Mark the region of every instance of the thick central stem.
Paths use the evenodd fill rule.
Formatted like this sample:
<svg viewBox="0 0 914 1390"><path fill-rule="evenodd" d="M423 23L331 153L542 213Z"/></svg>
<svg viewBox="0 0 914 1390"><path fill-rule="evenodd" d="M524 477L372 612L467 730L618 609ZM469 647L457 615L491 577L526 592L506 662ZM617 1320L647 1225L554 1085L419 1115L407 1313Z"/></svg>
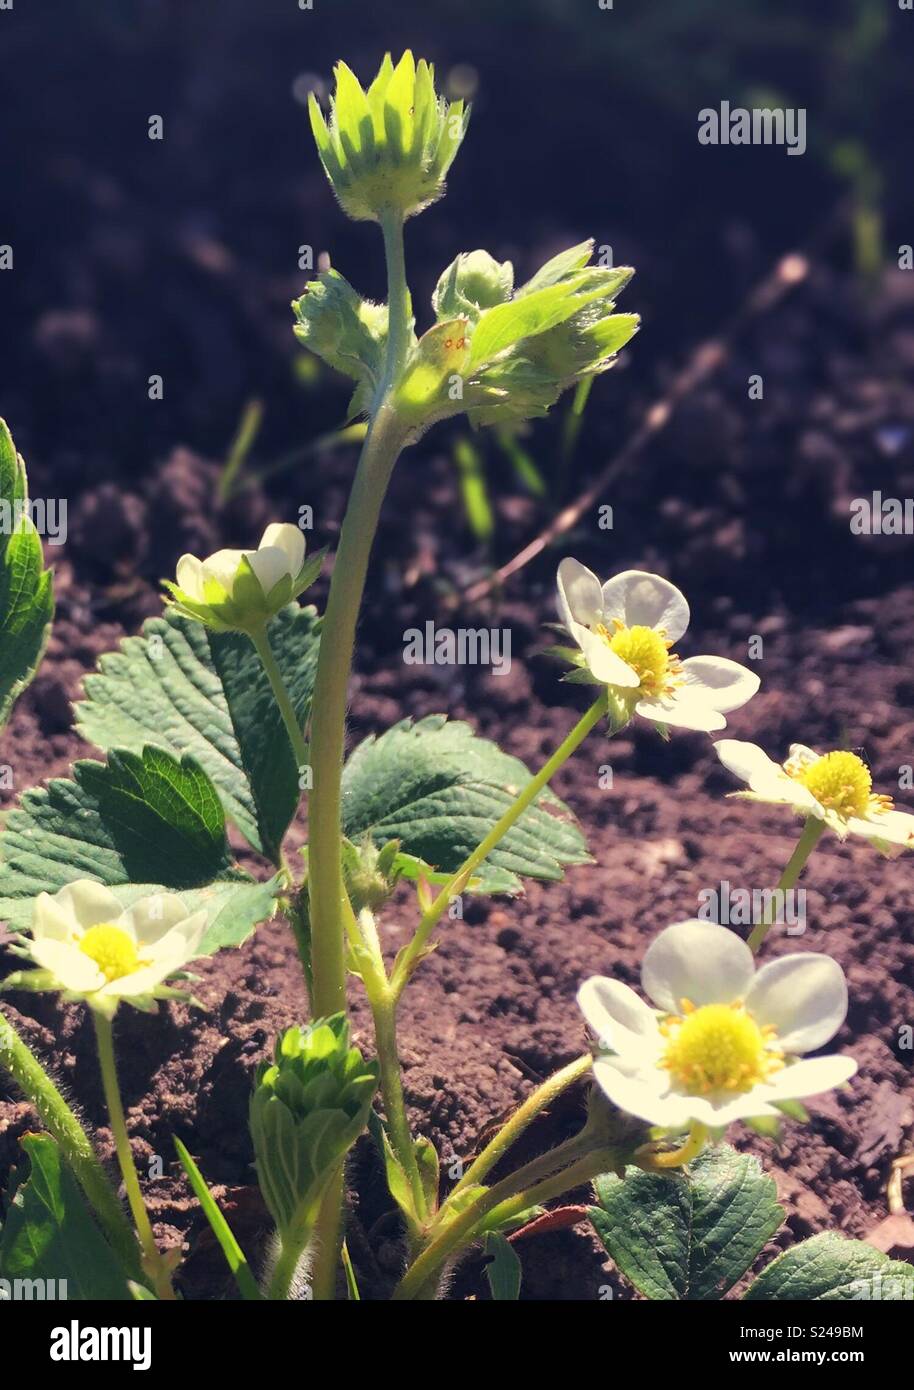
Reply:
<svg viewBox="0 0 914 1390"><path fill-rule="evenodd" d="M309 880L313 983L312 1008L317 1018L345 1010L344 937L342 911L343 887L341 863L341 776L344 752L346 705L356 626L372 543L390 475L403 443L402 426L387 406L381 406L366 439L341 532L322 631L314 693L310 748L312 787L309 803Z"/></svg>
<svg viewBox="0 0 914 1390"><path fill-rule="evenodd" d="M322 631L313 702L310 748L312 787L309 803L309 881L311 941L311 999L314 1016L324 1017L346 1009L345 978L344 889L341 864L341 777L344 752L346 704L356 625L373 541L385 492L395 463L405 443L406 431L389 403L390 392L403 367L410 343L411 325L410 298L405 276L402 218L390 216L382 222L388 273L389 331L385 374L380 386L340 536ZM313 1287L315 1299L332 1299L340 1237L343 1179L341 1170L324 1199L317 1222Z"/></svg>

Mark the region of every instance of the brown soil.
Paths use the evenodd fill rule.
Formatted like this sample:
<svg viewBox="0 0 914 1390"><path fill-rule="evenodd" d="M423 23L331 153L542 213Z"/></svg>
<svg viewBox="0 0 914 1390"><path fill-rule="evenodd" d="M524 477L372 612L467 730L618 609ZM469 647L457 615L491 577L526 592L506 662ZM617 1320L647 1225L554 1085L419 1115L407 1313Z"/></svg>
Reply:
<svg viewBox="0 0 914 1390"><path fill-rule="evenodd" d="M910 652L914 646L914 587L908 580L912 538L848 538L846 500L877 486L902 497L914 484L910 395L881 377L877 357L831 350L805 364L821 384L801 417L794 408L796 348L833 296L834 282L823 277L744 346L748 358L774 340L763 414L744 400L742 362L700 396L618 493L616 530L607 536L589 525L563 547L605 572L631 564L662 567L687 588L694 626L681 649L744 657L751 633L765 638L762 693L731 719L730 730L775 752L791 741L864 747L878 787L891 792L914 755ZM581 1051L585 1036L572 999L582 977L604 971L636 985L640 955L653 932L696 910L699 891L721 882L758 889L774 882L796 835L789 815L724 799L733 786L703 737L675 733L669 746L638 727L605 744L594 735L554 784L582 820L596 863L570 872L564 885L532 885L519 901L472 902L412 982L402 1010L402 1058L412 1119L447 1158L467 1159L484 1128L519 1100L536 1080ZM901 1048L900 1029L914 1020L914 928L909 861L883 862L866 845L828 841L807 872L809 927L798 948L828 950L848 971L852 1007L837 1044L857 1057L861 1070L849 1091L812 1100L810 1126L787 1125L780 1146L736 1134L776 1175L789 1218L776 1247L827 1228L865 1237L886 1216L885 1186L892 1158L910 1146L914 1121L910 1053ZM252 1071L279 1029L304 1017L305 1003L294 949L284 924L276 921L240 950L202 964L201 1012L168 1006L157 1019L121 1012L117 1028L125 1101L140 1156L161 1156L166 1172L146 1187L162 1241L187 1243L182 1283L189 1298L230 1295L222 1267L174 1161L170 1136L183 1138L223 1194L242 1241L255 1259L266 1231L252 1177L245 1117ZM460 573L461 537L454 535L449 477L426 444L399 466L362 628L363 648L352 692L352 738L383 729L400 716L446 709L536 767L568 728L582 697L535 656L542 622L552 619L551 561L521 576L500 608L473 617L511 626L514 665L509 676L402 665L400 639L405 626L438 615L437 582ZM212 468L179 451L135 495L119 493L126 563L100 581L91 523L76 527L57 567L60 616L42 674L19 704L6 737L18 791L88 751L70 731L69 700L96 657L159 605L151 580L189 543L208 546L237 533L237 520L206 511ZM19 995L12 1012L108 1144L90 1033L82 1010ZM523 1244L526 1298L595 1298L608 1281L623 1298L627 1293L583 1226ZM353 1247L366 1292L381 1295L398 1272L398 1232L372 1151L364 1140L352 1166ZM0 1098L0 1178L17 1160L17 1137L34 1122L28 1105ZM518 1157L569 1133L580 1117L581 1097L571 1096L540 1124ZM897 287L886 292L882 318L911 357L911 309ZM403 892L383 917L384 944L396 951L414 917ZM340 507L350 463L336 458L325 464L321 495ZM421 469L426 489L412 534L398 529ZM503 548L533 519L504 504ZM357 1036L370 1049L370 1019L357 987L352 994ZM479 1262L467 1266L455 1291L484 1295ZM111 504L98 489L85 492L78 515ZM151 507L172 521L166 532L145 523ZM796 939L773 937L772 951L798 949ZM603 763L614 769L611 791L598 785ZM404 566L418 577L409 591L395 577ZM258 497L249 526L254 531L267 505Z"/></svg>
<svg viewBox="0 0 914 1390"><path fill-rule="evenodd" d="M0 275L2 412L28 462L32 494L69 499L69 542L48 554L57 571L58 615L46 662L4 733L0 758L13 769L4 803L91 752L72 732L71 701L99 656L161 608L157 585L181 552L256 542L265 521L315 506L314 544L334 545L354 462L350 453L312 458L222 510L215 505L216 464L250 395L266 403L254 462L264 465L340 422L347 392L325 372L309 387L298 380L288 301L302 289L296 250L306 240L373 296L382 290L374 229L347 224L333 204L308 138L299 81L344 57L366 74L388 44L479 68L477 111L446 202L409 226L406 250L418 308L456 251L484 244L527 276L548 255L592 232L640 270L621 307L644 313L644 329L617 370L595 386L567 496L584 487L635 428L685 355L730 315L781 252L807 241L840 191L821 154L858 128L857 114L828 117L823 93L858 95L868 121L889 109L889 58L903 65L905 15L873 92L835 76L826 59L832 13L815 21L815 73L797 50L759 47L759 71L720 76L810 95L822 147L799 161L772 150L709 152L695 141L694 102L654 88L619 59L606 16L572 6L532 5L519 26L509 4L406 0L387 8L346 0L304 16L294 4L104 5L61 5L51 26L38 6L4 17L4 242L16 243L16 273ZM552 517L556 504L527 498L492 445L487 457L498 522L491 555L476 548L459 511L446 429L433 434L400 463L375 548L351 703L352 742L407 715L446 710L536 766L570 726L583 698L539 658L557 559L571 552L604 574L635 564L665 572L687 591L694 618L682 655L708 650L744 659L750 634L765 637L762 692L730 725L775 755L791 741L865 748L880 790L895 792L901 767L914 763L914 537L851 536L847 503L872 492L914 497L914 274L901 272L864 288L845 273L842 246L820 247L809 283L743 334L725 368L690 400L610 494L616 529L602 533L592 516L556 551L513 580L500 604L455 618L444 599L511 555ZM635 984L645 943L723 879L750 889L773 884L797 833L786 814L724 799L733 786L703 737L677 733L667 746L645 728L604 745L595 734L555 782L583 824L596 862L518 900L473 903L411 983L402 1010L402 1055L413 1122L447 1154L466 1159L486 1127L585 1042L572 997L583 976L605 970ZM884 1221L890 1161L914 1140L914 1084L900 1029L914 1023L914 920L910 859L885 863L864 845L827 842L807 872L809 927L798 948L829 950L849 973L852 1007L837 1042L861 1063L850 1091L812 1101L810 1126L787 1125L781 1147L733 1132L776 1175L789 1217L776 1246L831 1228L864 1237ZM138 1154L161 1157L165 1174L145 1184L161 1241L187 1244L182 1286L190 1299L232 1296L223 1265L173 1158L172 1135L188 1143L254 1260L266 1236L245 1122L252 1071L279 1029L304 1017L304 995L289 933L279 921L201 968L200 1013L168 1006L157 1019L122 1012L116 1022L124 1092ZM82 1010L17 994L6 1003L109 1150L90 1030ZM594 1299L603 1283L630 1297L582 1226L522 1243L525 1298ZM397 1227L371 1147L363 1141L352 1164L352 1248L367 1296L384 1295L400 1267ZM511 626L512 674L403 666L402 632L422 620ZM0 1192L35 1116L0 1080ZM907 170L911 153L895 115L864 137L887 169ZM583 1098L571 1095L531 1133L518 1159L573 1131ZM884 178L886 246L910 241L905 178ZM393 952L413 919L405 892L383 917L384 939ZM528 443L551 480L557 426L544 422ZM463 1270L454 1294L486 1297L479 1260ZM351 991L358 1038L370 1048L370 1025L358 989ZM697 73L718 53L717 31L684 65ZM910 1258L904 1230L881 1227L877 1239ZM145 141L149 113L165 110L167 139ZM149 373L166 373L164 401L147 400ZM747 380L762 374L764 400L748 400ZM615 785L601 791L598 769L608 762ZM772 951L797 949L797 940L774 937ZM0 942L0 976L16 964Z"/></svg>

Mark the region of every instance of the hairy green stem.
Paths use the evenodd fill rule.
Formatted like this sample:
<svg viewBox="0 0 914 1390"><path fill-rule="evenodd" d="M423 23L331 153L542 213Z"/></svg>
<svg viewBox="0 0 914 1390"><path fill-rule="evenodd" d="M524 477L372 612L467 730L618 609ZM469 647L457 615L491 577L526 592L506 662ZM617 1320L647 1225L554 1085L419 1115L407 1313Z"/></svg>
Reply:
<svg viewBox="0 0 914 1390"><path fill-rule="evenodd" d="M786 892L796 884L809 858L826 828L824 820L808 817L798 842L776 886L775 893ZM777 898L767 906L761 921L753 929L747 943L753 952L757 953L775 919Z"/></svg>
<svg viewBox="0 0 914 1390"><path fill-rule="evenodd" d="M398 999L427 944L428 939L455 894L462 890L474 872L528 808L560 768L576 750L587 735L607 712L607 694L604 690L536 775L525 786L517 798L451 878L422 917L414 937L402 954L391 980L392 987Z"/></svg>
<svg viewBox="0 0 914 1390"><path fill-rule="evenodd" d="M306 1251L312 1233L308 1230L295 1237L279 1235L280 1249L271 1273L267 1290L267 1299L280 1301L288 1299L293 1279Z"/></svg>
<svg viewBox="0 0 914 1390"><path fill-rule="evenodd" d="M80 1184L112 1246L132 1276L139 1275L137 1242L114 1189L105 1172L85 1131L54 1082L6 1017L0 1013L0 1063L37 1111L40 1119L60 1146L63 1155Z"/></svg>
<svg viewBox="0 0 914 1390"><path fill-rule="evenodd" d="M383 406L373 422L361 456L341 533L322 630L314 693L310 750L313 784L309 800L309 879L314 1013L322 1018L345 1009L344 934L342 916L343 883L341 865L341 776L344 748L346 702L358 612L362 596L370 551L388 481L404 440L402 426L388 406Z"/></svg>
<svg viewBox="0 0 914 1390"><path fill-rule="evenodd" d="M407 435L387 397L405 359L410 335L410 299L405 276L402 219L389 217L382 223L388 272L389 329L387 362L341 531L323 624L312 708L310 755L313 781L309 802L309 875L312 1013L324 1017L346 1009L344 917L347 909L341 866L341 780L345 735L345 716L356 626L372 544L389 479ZM341 1237L344 1178L342 1167L324 1198L315 1228L315 1256L312 1279L314 1299L333 1299Z"/></svg>
<svg viewBox="0 0 914 1390"><path fill-rule="evenodd" d="M142 1195L134 1162L118 1083L114 1051L112 1023L108 1017L93 1009L92 1014L95 1030L103 1088L118 1160L124 1182L127 1198L143 1252L146 1271L154 1283L155 1292L161 1300L174 1300L170 1277L154 1238L149 1218Z"/></svg>
<svg viewBox="0 0 914 1390"><path fill-rule="evenodd" d="M294 707L271 646L266 625L249 633L268 678L277 703L292 747L299 773L308 765L309 753Z"/></svg>
<svg viewBox="0 0 914 1390"><path fill-rule="evenodd" d="M617 1151L604 1147L594 1149L592 1137L579 1136L492 1186L440 1230L408 1269L393 1295L395 1300L400 1301L421 1297L432 1281L437 1280L446 1263L470 1245L481 1235L483 1223L493 1227L521 1214L526 1209L552 1199L618 1165ZM570 1160L570 1165L548 1174L549 1168ZM549 1176L540 1176L545 1170Z"/></svg>
<svg viewBox="0 0 914 1390"><path fill-rule="evenodd" d="M385 376L381 391L382 398L396 381L403 369L409 349L412 320L411 300L406 278L402 214L392 210L381 218L381 226L384 242L388 287L388 334Z"/></svg>
<svg viewBox="0 0 914 1390"><path fill-rule="evenodd" d="M396 1000L386 979L367 978L363 977L374 1023L376 1047L380 1073L380 1086L387 1123L387 1133L394 1153L408 1180L417 1221L422 1222L427 1215L427 1205L407 1114L397 1045L396 1024Z"/></svg>
<svg viewBox="0 0 914 1390"><path fill-rule="evenodd" d="M449 1194L449 1200L468 1187L480 1183L497 1164L508 1150L523 1134L535 1118L552 1104L561 1093L591 1071L593 1056L587 1053L553 1074L526 1099L479 1154Z"/></svg>

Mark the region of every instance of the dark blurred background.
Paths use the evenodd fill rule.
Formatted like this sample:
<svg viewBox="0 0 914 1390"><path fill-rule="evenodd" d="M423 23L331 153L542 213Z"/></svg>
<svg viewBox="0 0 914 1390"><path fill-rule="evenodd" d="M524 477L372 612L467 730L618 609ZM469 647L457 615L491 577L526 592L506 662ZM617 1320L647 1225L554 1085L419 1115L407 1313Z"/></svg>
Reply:
<svg viewBox="0 0 914 1390"><path fill-rule="evenodd" d="M316 465L306 446L342 423L347 389L295 347L289 301L305 277L296 266L301 243L324 253L364 293L383 295L382 262L376 229L347 222L333 202L313 149L305 105L308 90L326 86L341 55L367 81L385 50L409 47L435 61L443 88L473 96L474 116L445 200L410 224L406 250L421 332L435 278L458 251L483 245L526 277L545 256L588 235L639 270L620 307L642 312L645 327L617 368L593 392L574 459L562 454L562 418L515 440L436 435L422 448L449 456L440 476L462 510L462 548L484 566L511 553L619 447L700 339L726 322L782 252L814 241L814 300L804 323L765 322L733 377L743 398L748 372L770 370L798 393L781 406L796 419L828 384L836 353L849 376L848 352L887 353L885 320L871 317L902 244L913 239L909 118L914 16L887 0L623 0L607 11L594 0L403 0L392 6L360 0L256 0L20 0L0 17L3 83L0 242L14 248L14 269L0 273L0 404L40 488L72 499L105 482L139 494L178 445L222 466L244 421L242 477L273 468L275 493L313 502L320 478L349 477L351 449ZM698 111L726 99L735 105L804 107L808 152L791 158L783 147L704 147L697 141ZM666 466L738 466L740 426L709 408L696 425L687 407ZM178 546L139 544L130 520L90 509L98 524L75 534L76 551L103 566L100 531L151 579ZM874 460L908 458L908 423L893 400L872 424ZM149 401L146 381L155 372L164 377L164 400ZM164 120L164 140L146 137L151 114ZM890 372L910 368L893 347L884 362ZM902 348L910 356L910 324L905 309ZM696 474L694 503L709 482Z"/></svg>

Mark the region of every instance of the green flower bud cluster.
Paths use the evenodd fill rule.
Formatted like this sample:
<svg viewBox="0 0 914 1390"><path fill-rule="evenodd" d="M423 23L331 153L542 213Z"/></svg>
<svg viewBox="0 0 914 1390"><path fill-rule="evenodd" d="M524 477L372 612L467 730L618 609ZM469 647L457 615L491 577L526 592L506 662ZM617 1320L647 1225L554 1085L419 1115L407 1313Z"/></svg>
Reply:
<svg viewBox="0 0 914 1390"><path fill-rule="evenodd" d="M461 100L450 104L435 92L434 67L423 60L417 64L408 50L395 67L388 53L367 92L344 62L337 63L329 124L312 94L309 104L312 127L323 166L344 211L355 220L381 221L387 214L404 218L419 212L444 194L446 175L464 137L469 113Z"/></svg>
<svg viewBox="0 0 914 1390"><path fill-rule="evenodd" d="M292 302L297 322L293 330L299 341L337 371L354 379L358 384L350 405L349 419L369 412L376 389L382 378L388 334L388 311L386 305L377 305L362 299L342 275L332 269L321 273L316 280L309 282L300 298Z"/></svg>
<svg viewBox="0 0 914 1390"><path fill-rule="evenodd" d="M415 343L395 399L400 412L422 424L466 411L473 425L508 425L546 414L562 393L579 381L609 369L618 352L639 328L638 315L615 313L615 299L634 273L630 267L606 268L590 265L593 244L590 240L551 259L529 282L514 291L512 263L499 262L482 250L461 254L442 274L432 300L439 323Z"/></svg>
<svg viewBox="0 0 914 1390"><path fill-rule="evenodd" d="M350 1029L344 1014L338 1014L304 1027L289 1028L277 1041L273 1062L264 1062L259 1069L249 1110L258 1178L263 1196L282 1238L302 1239L312 1225L328 1182L366 1125L378 1078L377 1064L365 1062L358 1049L350 1045Z"/></svg>

